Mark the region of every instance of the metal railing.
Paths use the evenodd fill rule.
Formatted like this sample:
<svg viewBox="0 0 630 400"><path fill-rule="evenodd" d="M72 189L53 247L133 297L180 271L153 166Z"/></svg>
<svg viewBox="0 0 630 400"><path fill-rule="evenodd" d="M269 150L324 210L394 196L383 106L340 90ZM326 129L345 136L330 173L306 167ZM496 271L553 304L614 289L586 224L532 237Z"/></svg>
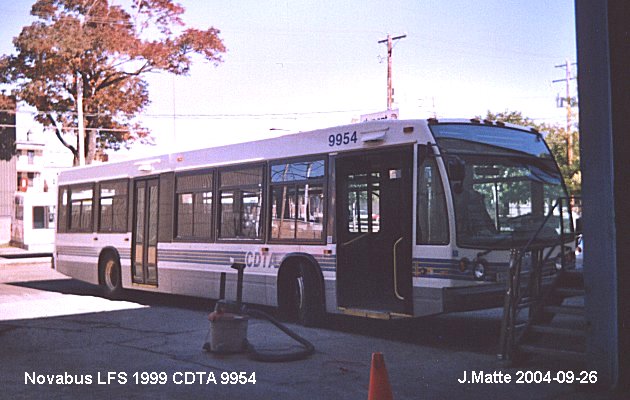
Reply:
<svg viewBox="0 0 630 400"><path fill-rule="evenodd" d="M543 267L555 248L560 247L561 270L566 269L565 245L567 238L564 222L564 206L566 202L566 210L570 213L573 200L568 198L559 198L549 211L547 215L536 231L530 238L525 246L520 249L511 249L510 256L501 329L499 351L497 357L500 361L508 363L512 362L517 344L530 326L541 314L545 299L550 293L553 286L543 293ZM560 228L559 243L551 247L545 256L543 256L544 247L533 247L534 242L553 214L554 210L560 207ZM530 266L527 272L523 270L523 258L530 252ZM520 311L527 308L529 312L527 319L519 319Z"/></svg>

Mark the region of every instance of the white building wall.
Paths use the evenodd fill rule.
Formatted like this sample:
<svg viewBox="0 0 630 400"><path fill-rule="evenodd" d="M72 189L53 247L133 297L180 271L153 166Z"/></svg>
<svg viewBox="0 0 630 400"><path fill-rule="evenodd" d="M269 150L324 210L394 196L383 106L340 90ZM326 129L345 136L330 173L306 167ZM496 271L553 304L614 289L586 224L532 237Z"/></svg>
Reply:
<svg viewBox="0 0 630 400"><path fill-rule="evenodd" d="M0 244L5 244L9 242L11 229L11 221L14 214L14 196L16 189L16 178L15 159L8 161L0 161Z"/></svg>
<svg viewBox="0 0 630 400"><path fill-rule="evenodd" d="M55 232L55 209L56 198L55 193L48 192L46 193L19 193L15 195L16 201L16 214L13 220L11 234L11 243L15 246L21 247L30 251L39 252L53 252L54 248Z"/></svg>
<svg viewBox="0 0 630 400"><path fill-rule="evenodd" d="M11 242L14 245L38 252L52 252L54 245L54 223L50 223L46 228L33 227L33 207L50 207L49 211L54 215L54 208L56 204L57 188L57 176L61 170L72 167L72 153L62 145L54 134L49 131L45 132L42 126L33 120L33 115L28 112L28 108L22 105L19 109L16 118L16 149L20 153L11 160L12 169L0 162L0 197L9 199L0 203L0 244ZM18 176L27 177L30 172L32 180L25 193L18 190ZM15 205L16 197L21 204L22 212L21 218L16 218Z"/></svg>

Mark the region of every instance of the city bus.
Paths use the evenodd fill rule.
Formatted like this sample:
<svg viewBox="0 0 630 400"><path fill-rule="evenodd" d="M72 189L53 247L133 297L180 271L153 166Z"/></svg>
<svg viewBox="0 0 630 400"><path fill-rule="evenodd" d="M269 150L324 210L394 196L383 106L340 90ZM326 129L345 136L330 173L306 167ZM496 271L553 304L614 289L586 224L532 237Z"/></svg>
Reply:
<svg viewBox="0 0 630 400"><path fill-rule="evenodd" d="M375 318L415 317L500 306L503 301L510 251L528 244L547 251L544 268L546 277L555 273L557 261L570 253L572 226L570 213L554 205L567 194L560 171L540 132L491 120L379 120L287 135L270 139L70 169L59 174L58 213L54 261L57 271L77 279L101 286L107 294L117 296L124 288L218 299L221 273L227 276L227 296L233 295L236 272L231 265L245 263L243 302L278 307L283 314L306 325L317 324L328 312Z"/></svg>

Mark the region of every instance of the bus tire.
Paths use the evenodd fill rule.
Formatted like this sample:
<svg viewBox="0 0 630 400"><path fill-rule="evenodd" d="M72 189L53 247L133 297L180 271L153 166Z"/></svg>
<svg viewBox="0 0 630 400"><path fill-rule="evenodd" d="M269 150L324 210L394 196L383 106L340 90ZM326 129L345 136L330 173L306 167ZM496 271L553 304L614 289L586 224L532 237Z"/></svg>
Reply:
<svg viewBox="0 0 630 400"><path fill-rule="evenodd" d="M322 323L324 315L323 298L315 269L303 260L293 264L294 268L284 286L283 293L282 292L284 313L292 320L304 326L311 327L317 326Z"/></svg>
<svg viewBox="0 0 630 400"><path fill-rule="evenodd" d="M121 270L119 258L112 254L107 254L101 261L99 270L100 272L100 280L103 291L106 297L111 298L118 298L122 293Z"/></svg>

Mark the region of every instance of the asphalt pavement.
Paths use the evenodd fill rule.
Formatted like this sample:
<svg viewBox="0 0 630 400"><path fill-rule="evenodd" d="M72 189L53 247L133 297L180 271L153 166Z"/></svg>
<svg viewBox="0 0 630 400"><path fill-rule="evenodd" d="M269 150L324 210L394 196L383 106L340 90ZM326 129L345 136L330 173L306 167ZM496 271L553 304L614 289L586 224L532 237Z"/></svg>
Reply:
<svg viewBox="0 0 630 400"><path fill-rule="evenodd" d="M524 365L507 368L496 363L496 354L500 324L500 310L455 314L414 320L382 321L332 316L321 329L287 325L315 345L315 353L307 359L293 362L267 363L250 360L246 353L222 355L202 351L209 327L207 316L213 305L210 300L127 291L119 300L104 299L96 287L62 276L44 262L26 263L0 263L0 397L16 399L56 398L247 399L366 399L368 395L372 353L382 352L394 399L598 399L623 398L607 393L590 391L592 384L545 383L544 376L548 371L552 377L571 371L577 375L583 367L533 359ZM248 327L248 340L261 350L273 352L297 351L299 345L268 322L251 318ZM518 378L530 382L517 383Z"/></svg>

